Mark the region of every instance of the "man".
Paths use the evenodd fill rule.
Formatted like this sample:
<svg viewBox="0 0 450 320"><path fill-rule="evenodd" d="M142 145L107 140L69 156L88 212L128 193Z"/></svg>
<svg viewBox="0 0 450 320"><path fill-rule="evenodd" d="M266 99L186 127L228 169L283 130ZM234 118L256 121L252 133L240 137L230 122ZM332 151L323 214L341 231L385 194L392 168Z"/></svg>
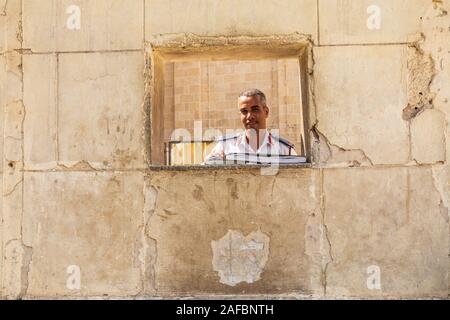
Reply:
<svg viewBox="0 0 450 320"><path fill-rule="evenodd" d="M266 98L264 93L257 89L251 89L243 92L239 95L238 103L241 121L245 129L242 133L226 137L219 138L217 144L205 159L205 163L212 158L216 158L224 159L227 154L236 153L250 153L263 154L286 155L297 155L293 145L286 140L274 135L267 130L267 119L269 115L269 108L266 103Z"/></svg>

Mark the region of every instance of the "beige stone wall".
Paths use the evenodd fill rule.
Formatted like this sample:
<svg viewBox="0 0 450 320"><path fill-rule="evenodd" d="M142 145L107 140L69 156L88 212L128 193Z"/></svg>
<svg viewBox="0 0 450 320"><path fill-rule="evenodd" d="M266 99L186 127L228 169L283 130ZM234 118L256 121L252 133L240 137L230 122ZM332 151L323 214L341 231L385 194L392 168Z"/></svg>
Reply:
<svg viewBox="0 0 450 320"><path fill-rule="evenodd" d="M228 295L274 295L303 297L395 297L447 298L449 293L450 249L449 205L450 173L448 162L450 151L449 110L450 88L450 0L378 0L376 9L369 0L326 0L258 1L258 6L243 1L161 0L100 1L32 0L0 0L0 133L1 167L0 290L1 298L72 297L133 297ZM209 169L189 168L174 170L148 167L150 110L161 104L154 92L162 86L154 78L152 49L156 43L170 43L185 49L200 42L231 46L240 41L270 46L304 34L311 49L308 62L307 103L312 162L309 167L281 168L277 175L263 175L260 168ZM379 274L380 287L373 286L372 279ZM74 5L80 9L79 30L76 22L77 10ZM175 103L175 95L162 98ZM154 127L152 134L165 129Z"/></svg>

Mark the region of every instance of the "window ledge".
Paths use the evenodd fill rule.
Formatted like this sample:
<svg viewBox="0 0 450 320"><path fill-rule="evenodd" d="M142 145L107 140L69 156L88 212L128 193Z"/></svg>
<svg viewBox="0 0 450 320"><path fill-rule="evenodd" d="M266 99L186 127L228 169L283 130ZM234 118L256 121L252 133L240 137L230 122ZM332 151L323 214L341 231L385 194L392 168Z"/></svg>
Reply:
<svg viewBox="0 0 450 320"><path fill-rule="evenodd" d="M272 166L270 165L247 165L238 164L234 165L195 165L177 166L157 165L153 165L149 166L150 171L206 171L211 170L209 171L220 170L237 170L269 168ZM313 164L309 163L304 163L300 164L281 164L275 168L283 169L300 168L311 168Z"/></svg>

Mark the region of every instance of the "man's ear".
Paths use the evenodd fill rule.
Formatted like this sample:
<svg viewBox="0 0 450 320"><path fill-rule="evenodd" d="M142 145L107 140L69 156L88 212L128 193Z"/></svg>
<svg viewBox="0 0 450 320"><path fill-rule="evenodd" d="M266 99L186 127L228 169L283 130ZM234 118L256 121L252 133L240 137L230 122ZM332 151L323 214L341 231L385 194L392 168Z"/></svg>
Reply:
<svg viewBox="0 0 450 320"><path fill-rule="evenodd" d="M269 108L270 107L266 106L263 108L265 109L266 117L268 117L269 113Z"/></svg>

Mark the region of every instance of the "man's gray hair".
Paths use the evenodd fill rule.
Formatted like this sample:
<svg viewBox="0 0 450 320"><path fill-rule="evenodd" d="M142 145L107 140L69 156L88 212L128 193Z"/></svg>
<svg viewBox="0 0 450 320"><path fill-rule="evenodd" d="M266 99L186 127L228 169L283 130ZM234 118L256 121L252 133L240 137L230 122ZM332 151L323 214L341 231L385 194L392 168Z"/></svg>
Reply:
<svg viewBox="0 0 450 320"><path fill-rule="evenodd" d="M250 97L259 96L260 98L260 100L264 107L265 105L266 107L266 98L265 94L261 91L257 89L249 89L247 90L246 90L241 93L240 92L239 98L244 97Z"/></svg>

